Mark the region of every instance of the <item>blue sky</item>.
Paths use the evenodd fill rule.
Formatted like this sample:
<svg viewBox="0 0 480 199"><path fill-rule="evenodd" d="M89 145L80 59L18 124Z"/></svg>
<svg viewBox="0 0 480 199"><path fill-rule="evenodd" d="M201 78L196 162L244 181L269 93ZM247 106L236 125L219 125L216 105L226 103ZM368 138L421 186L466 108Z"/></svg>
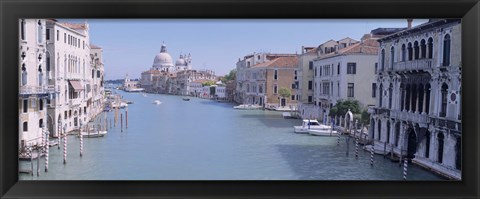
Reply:
<svg viewBox="0 0 480 199"><path fill-rule="evenodd" d="M267 20L249 19L238 20L228 19L218 20L150 19L87 19L90 26L90 39L92 43L103 48L106 79L117 79L122 78L128 73L131 78L139 78L142 71L148 70L152 66L155 55L159 53L162 42L166 43L168 53L172 56L174 63L180 54L191 54L193 69L213 69L217 75L223 75L234 69L239 58L254 52L289 53L300 53L302 46L316 46L330 39L336 40L348 37L358 40L365 34L374 29L381 27L385 28L406 27L407 23L406 19L356 19L352 20L338 19L304 19L298 20L292 19L288 20L282 19ZM428 20L422 19L414 19L413 26L418 25ZM85 20L67 20L74 22L81 22Z"/></svg>

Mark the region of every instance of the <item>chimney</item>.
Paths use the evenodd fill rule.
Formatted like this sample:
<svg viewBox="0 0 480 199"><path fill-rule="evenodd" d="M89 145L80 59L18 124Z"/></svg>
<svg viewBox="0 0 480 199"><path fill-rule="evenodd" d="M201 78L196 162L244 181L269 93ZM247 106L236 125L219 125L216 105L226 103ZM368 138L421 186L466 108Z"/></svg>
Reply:
<svg viewBox="0 0 480 199"><path fill-rule="evenodd" d="M407 19L408 24L408 28L409 30L412 26L412 23L413 19L409 18L411 19Z"/></svg>

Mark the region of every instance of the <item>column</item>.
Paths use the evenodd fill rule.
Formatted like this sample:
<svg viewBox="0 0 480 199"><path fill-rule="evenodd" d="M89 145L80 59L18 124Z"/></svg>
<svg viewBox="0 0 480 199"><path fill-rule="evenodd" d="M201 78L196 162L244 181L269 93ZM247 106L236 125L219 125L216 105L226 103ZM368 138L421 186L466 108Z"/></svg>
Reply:
<svg viewBox="0 0 480 199"><path fill-rule="evenodd" d="M422 113L420 114L426 114L426 101L427 97L426 99L427 88L426 84L424 85L423 86L423 94L422 109Z"/></svg>

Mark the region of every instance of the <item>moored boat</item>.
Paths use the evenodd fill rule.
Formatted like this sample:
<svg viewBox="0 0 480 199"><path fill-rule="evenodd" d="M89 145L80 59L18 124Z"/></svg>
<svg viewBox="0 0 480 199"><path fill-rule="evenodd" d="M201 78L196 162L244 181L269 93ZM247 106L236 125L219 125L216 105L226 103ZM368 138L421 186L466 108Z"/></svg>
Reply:
<svg viewBox="0 0 480 199"><path fill-rule="evenodd" d="M183 98L184 101L190 101L190 98Z"/></svg>
<svg viewBox="0 0 480 199"><path fill-rule="evenodd" d="M252 110L257 109L261 109L262 107L258 105L250 104L242 104L240 105L232 107L235 109Z"/></svg>
<svg viewBox="0 0 480 199"><path fill-rule="evenodd" d="M153 103L158 105L162 103L160 100L155 100Z"/></svg>
<svg viewBox="0 0 480 199"><path fill-rule="evenodd" d="M304 119L302 123L302 126L294 126L294 132L297 133L304 134L308 133L308 130L319 130L324 129L329 126L324 125L319 123L318 121L314 119L310 120L308 119Z"/></svg>

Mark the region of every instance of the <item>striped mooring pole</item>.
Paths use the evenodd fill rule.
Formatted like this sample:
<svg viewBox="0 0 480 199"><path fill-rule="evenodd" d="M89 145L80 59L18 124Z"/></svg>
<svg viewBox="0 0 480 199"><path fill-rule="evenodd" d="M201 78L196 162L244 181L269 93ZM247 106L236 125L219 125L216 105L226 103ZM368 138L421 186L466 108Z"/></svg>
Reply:
<svg viewBox="0 0 480 199"><path fill-rule="evenodd" d="M371 158L370 165L373 166L374 162L374 146L372 143L371 152Z"/></svg>
<svg viewBox="0 0 480 199"><path fill-rule="evenodd" d="M355 140L356 141L355 146L355 158L358 159L358 151L359 141L357 137Z"/></svg>
<svg viewBox="0 0 480 199"><path fill-rule="evenodd" d="M49 137L48 133L44 134L46 135L46 139L45 152L46 150L45 155L45 172L48 172L48 168L49 152Z"/></svg>
<svg viewBox="0 0 480 199"><path fill-rule="evenodd" d="M404 162L403 175L403 179L406 180L407 180L407 175L408 163L408 159L406 158L405 157Z"/></svg>
<svg viewBox="0 0 480 199"><path fill-rule="evenodd" d="M65 132L64 137L64 146L63 146L64 148L63 153L64 151L63 156L63 164L66 164L67 158L67 136Z"/></svg>
<svg viewBox="0 0 480 199"><path fill-rule="evenodd" d="M340 134L341 134L339 130L337 133L337 146L341 145L340 144Z"/></svg>
<svg viewBox="0 0 480 199"><path fill-rule="evenodd" d="M80 133L80 157L84 156L83 155L83 135L84 134Z"/></svg>

